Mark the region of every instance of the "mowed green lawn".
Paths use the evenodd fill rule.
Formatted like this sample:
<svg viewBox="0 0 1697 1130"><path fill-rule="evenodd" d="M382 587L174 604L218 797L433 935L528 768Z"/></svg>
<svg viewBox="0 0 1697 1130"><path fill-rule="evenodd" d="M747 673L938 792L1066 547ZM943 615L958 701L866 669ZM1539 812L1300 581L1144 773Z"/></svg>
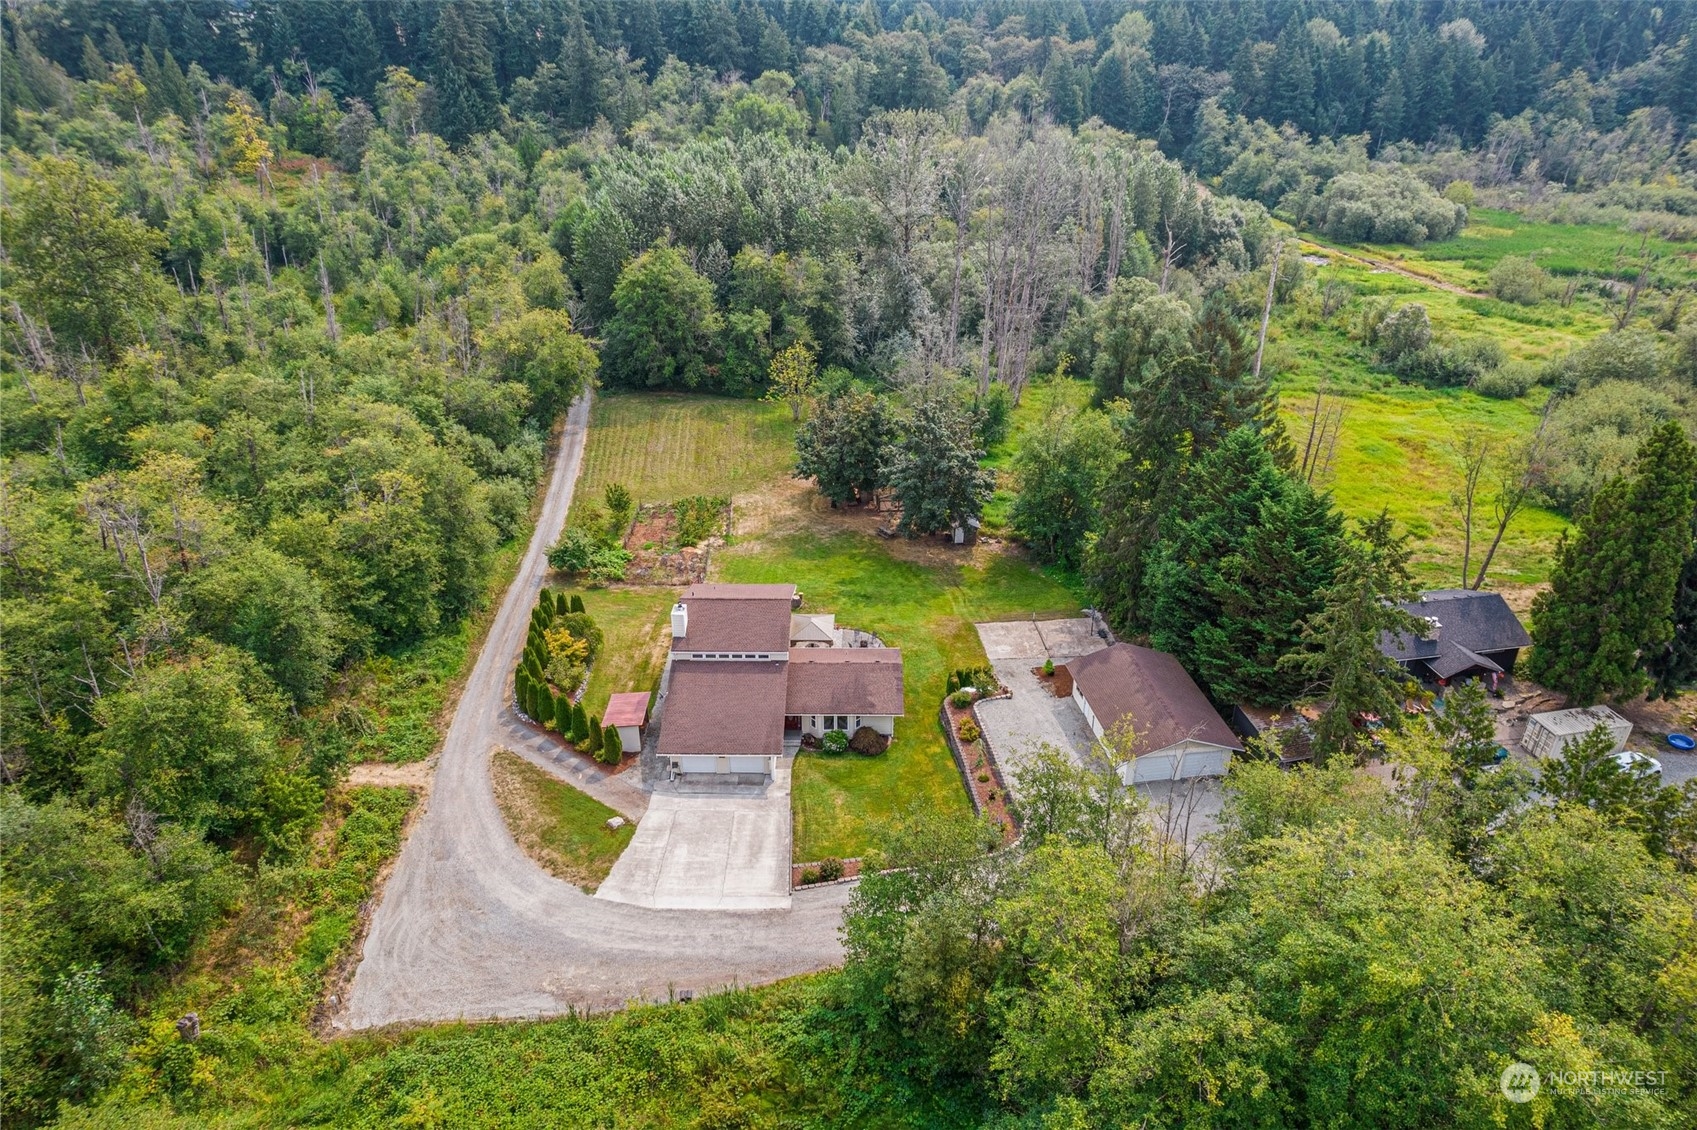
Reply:
<svg viewBox="0 0 1697 1130"><path fill-rule="evenodd" d="M745 583L794 583L803 591L808 609L835 612L838 624L872 631L903 652L906 715L898 721L896 740L883 757L801 755L796 762L793 789L795 859L802 861L862 855L875 844L879 825L917 805L944 812L968 812L969 802L936 718L950 670L985 663L985 654L972 624L979 621L1078 615L1081 595L1049 577L1017 553L980 550L974 565L963 550L958 559L931 563L899 559L888 545L857 531L831 531L828 527L761 543L742 544L715 557L715 579Z"/></svg>
<svg viewBox="0 0 1697 1130"><path fill-rule="evenodd" d="M586 612L594 618L604 635L603 647L592 668L583 700L586 711L598 717L604 714L610 694L632 691L652 691L657 687L669 642L668 613L680 590L659 587L599 588L571 588L583 597Z"/></svg>
<svg viewBox="0 0 1697 1130"><path fill-rule="evenodd" d="M628 488L638 503L668 501L699 494L735 496L788 474L794 463L794 426L787 406L767 402L681 394L612 392L599 394L592 405L589 441L573 504L574 514L587 504L600 504L606 484L617 482Z"/></svg>

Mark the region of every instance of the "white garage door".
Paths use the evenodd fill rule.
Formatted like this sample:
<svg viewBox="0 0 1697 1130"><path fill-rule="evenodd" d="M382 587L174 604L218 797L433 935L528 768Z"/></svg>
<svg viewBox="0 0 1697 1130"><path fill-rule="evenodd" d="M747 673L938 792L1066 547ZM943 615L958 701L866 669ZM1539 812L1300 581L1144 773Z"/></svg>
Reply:
<svg viewBox="0 0 1697 1130"><path fill-rule="evenodd" d="M1228 767L1230 752L1224 749L1202 749L1191 751L1185 755L1178 771L1178 776L1186 778L1204 776L1224 776Z"/></svg>

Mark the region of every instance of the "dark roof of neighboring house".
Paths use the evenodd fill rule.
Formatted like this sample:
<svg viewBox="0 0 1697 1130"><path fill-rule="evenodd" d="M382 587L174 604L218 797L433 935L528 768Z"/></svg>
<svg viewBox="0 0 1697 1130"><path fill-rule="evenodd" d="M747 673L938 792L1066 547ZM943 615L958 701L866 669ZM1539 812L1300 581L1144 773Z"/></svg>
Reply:
<svg viewBox="0 0 1697 1130"><path fill-rule="evenodd" d="M1499 593L1456 589L1424 591L1419 601L1399 602L1399 607L1416 618L1437 620L1437 630L1424 635L1386 633L1379 646L1387 656L1402 663L1426 659L1437 677L1444 678L1476 667L1489 671L1501 670L1485 654L1527 647L1531 642L1527 631Z"/></svg>
<svg viewBox="0 0 1697 1130"><path fill-rule="evenodd" d="M826 649L798 649L790 653L785 713L792 715L821 713L898 716L903 713L902 659L898 648L858 649L834 648Z"/></svg>
<svg viewBox="0 0 1697 1130"><path fill-rule="evenodd" d="M602 719L603 726L640 726L645 723L650 696L650 692L624 692L611 695Z"/></svg>
<svg viewBox="0 0 1697 1130"><path fill-rule="evenodd" d="M793 585L696 584L687 589L681 599L687 613L686 636L673 639L672 650L699 652L784 652L789 646Z"/></svg>
<svg viewBox="0 0 1697 1130"><path fill-rule="evenodd" d="M1120 642L1067 663L1078 691L1082 694L1105 731L1128 717L1137 736L1133 752L1139 755L1163 749L1189 739L1240 751L1244 748L1175 657L1158 651Z"/></svg>
<svg viewBox="0 0 1697 1130"><path fill-rule="evenodd" d="M734 661L676 660L672 665L657 747L659 754L781 754L783 750L783 728L786 663L780 660L740 662Z"/></svg>

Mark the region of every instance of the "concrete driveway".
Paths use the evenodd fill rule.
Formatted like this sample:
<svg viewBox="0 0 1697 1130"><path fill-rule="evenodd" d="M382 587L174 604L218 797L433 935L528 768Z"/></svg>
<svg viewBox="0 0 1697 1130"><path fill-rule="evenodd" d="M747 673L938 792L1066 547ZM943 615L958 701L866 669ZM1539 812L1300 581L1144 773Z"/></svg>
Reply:
<svg viewBox="0 0 1697 1130"><path fill-rule="evenodd" d="M1106 646L1091 632L1087 618L1061 620L988 622L975 625L1000 682L1013 692L1010 698L980 702L976 709L998 763L1011 786L1037 746L1047 745L1060 749L1081 764L1095 739L1081 711L1070 698L1057 699L1032 671L1048 658L1060 663Z"/></svg>
<svg viewBox="0 0 1697 1130"><path fill-rule="evenodd" d="M787 909L792 905L789 887L791 846L790 779L792 759L782 757L774 780L760 797L654 792L634 836L594 896L598 899L647 907L690 909Z"/></svg>
<svg viewBox="0 0 1697 1130"><path fill-rule="evenodd" d="M533 537L467 681L442 746L431 793L380 894L351 984L342 999L331 998L335 1029L364 1029L400 1022L535 1017L616 1008L631 1000L666 1000L675 989L708 991L734 984L759 984L840 963L839 928L852 883L797 892L789 910L686 910L635 906L594 898L546 873L515 843L495 800L488 769L489 752L506 737L502 723L513 667L525 639L529 614L547 571L545 552L560 531L580 465L589 415L586 395L571 409Z"/></svg>

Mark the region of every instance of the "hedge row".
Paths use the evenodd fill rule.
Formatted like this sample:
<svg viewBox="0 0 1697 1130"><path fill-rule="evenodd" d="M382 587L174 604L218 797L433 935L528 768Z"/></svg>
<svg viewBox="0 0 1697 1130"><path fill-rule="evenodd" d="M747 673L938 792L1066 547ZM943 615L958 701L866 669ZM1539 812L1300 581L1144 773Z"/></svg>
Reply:
<svg viewBox="0 0 1697 1130"><path fill-rule="evenodd" d="M514 675L515 699L519 709L539 724L560 733L578 749L609 765L618 765L624 751L616 727L603 727L598 716L587 714L582 704L571 699L569 690L557 690L544 675L551 658L545 633L564 617L579 618L571 627L588 629L582 633L591 641L591 659L599 644L599 632L587 616L582 596L544 588L533 611L526 646Z"/></svg>

